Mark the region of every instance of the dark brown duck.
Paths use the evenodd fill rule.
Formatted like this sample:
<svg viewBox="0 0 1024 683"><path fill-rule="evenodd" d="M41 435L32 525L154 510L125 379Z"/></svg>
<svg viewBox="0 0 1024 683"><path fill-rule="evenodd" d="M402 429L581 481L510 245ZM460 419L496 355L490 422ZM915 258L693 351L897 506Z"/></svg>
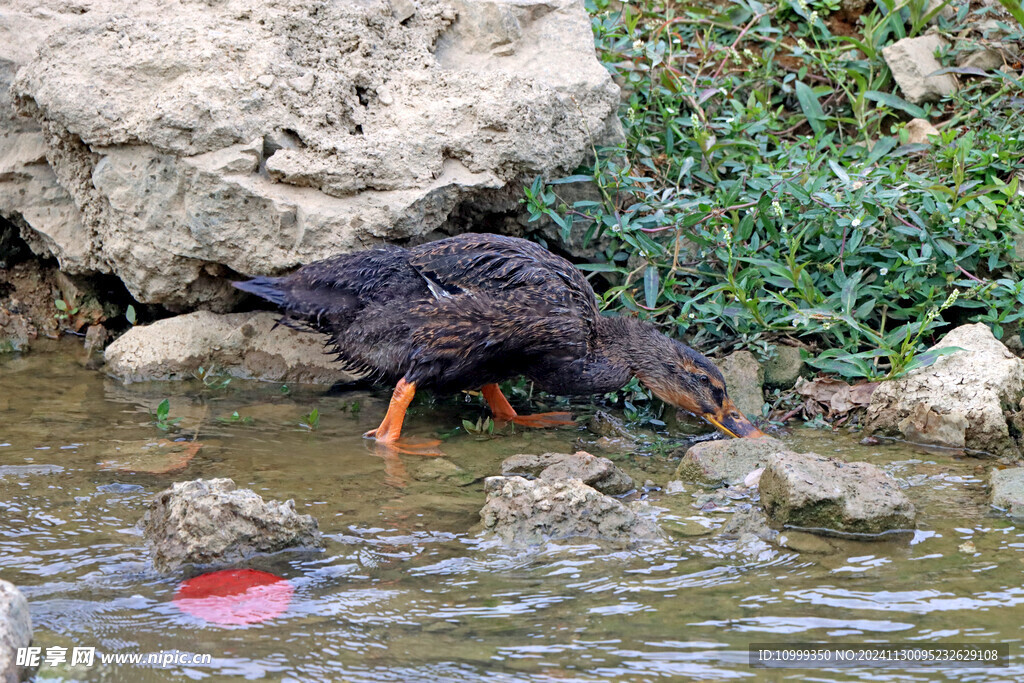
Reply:
<svg viewBox="0 0 1024 683"><path fill-rule="evenodd" d="M617 390L635 376L660 399L699 416L730 436L762 436L728 397L722 374L705 356L634 318L600 316L593 288L571 263L526 240L489 234L466 234L407 249L393 245L314 262L285 277L258 277L234 286L273 302L284 310L286 323L304 325L330 335L331 348L347 372L396 385L390 407L380 426L366 435L386 444L398 445L405 412L417 389L446 393L480 388L497 420L532 426L549 426L568 423L568 414L518 415L503 396L497 382L524 375L543 390L560 395L601 394Z"/></svg>

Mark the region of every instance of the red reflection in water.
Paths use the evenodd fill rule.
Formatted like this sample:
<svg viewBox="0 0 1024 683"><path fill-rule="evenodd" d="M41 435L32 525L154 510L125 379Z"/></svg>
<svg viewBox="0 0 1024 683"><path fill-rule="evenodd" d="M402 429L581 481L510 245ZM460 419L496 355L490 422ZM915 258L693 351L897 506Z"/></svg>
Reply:
<svg viewBox="0 0 1024 683"><path fill-rule="evenodd" d="M288 580L266 572L250 569L216 571L194 577L183 582L177 589L173 602L183 612L219 625L240 625L264 622L281 615L289 605L294 589Z"/></svg>

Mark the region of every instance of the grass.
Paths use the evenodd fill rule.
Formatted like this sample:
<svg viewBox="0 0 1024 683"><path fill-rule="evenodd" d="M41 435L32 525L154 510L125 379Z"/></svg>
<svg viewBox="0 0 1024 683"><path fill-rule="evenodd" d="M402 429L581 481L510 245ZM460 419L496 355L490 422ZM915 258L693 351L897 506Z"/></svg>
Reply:
<svg viewBox="0 0 1024 683"><path fill-rule="evenodd" d="M775 6L744 0L713 5L647 1L627 4L588 0L599 57L625 91L620 115L625 135L622 145L595 149L592 163L568 178L535 181L526 191L525 203L533 220L553 220L564 239L588 245L595 257L583 265L608 311L633 311L710 354L746 348L767 359L780 340L797 341L808 348L812 366L851 379L889 379L935 359L921 352L953 325L976 321L990 325L998 338L1017 333L1024 310L1024 93L1019 66L986 72L956 67L957 33L995 16L993 7L971 12L965 7L947 20L921 0L879 0L853 22L836 14L835 0L787 0ZM951 45L939 59L960 81L960 90L940 102L916 104L904 100L881 54L895 40L922 34L932 22ZM929 142L909 144L907 123L912 117L929 118L941 132ZM1024 45L1021 23L1000 17L1003 44ZM992 41L975 34L976 44Z"/></svg>

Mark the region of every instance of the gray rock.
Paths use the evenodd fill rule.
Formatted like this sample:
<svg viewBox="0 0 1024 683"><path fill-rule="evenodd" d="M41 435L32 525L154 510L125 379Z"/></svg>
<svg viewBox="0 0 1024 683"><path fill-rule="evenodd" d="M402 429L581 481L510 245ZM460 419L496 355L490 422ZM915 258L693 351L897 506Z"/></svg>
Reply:
<svg viewBox="0 0 1024 683"><path fill-rule="evenodd" d="M480 514L485 529L494 533L506 543L512 545L532 545L547 541L582 537L599 539L618 544L628 545L661 540L664 534L657 525L614 498L603 494L575 479L550 482L543 479L528 480L521 477L489 477L484 481L488 499Z"/></svg>
<svg viewBox="0 0 1024 683"><path fill-rule="evenodd" d="M750 473L765 465L769 456L786 450L785 444L771 437L744 439L725 439L701 442L690 447L681 459L674 476L685 481L691 481L714 487L742 484Z"/></svg>
<svg viewBox="0 0 1024 683"><path fill-rule="evenodd" d="M577 479L600 492L610 495L619 495L627 493L635 488L633 480L609 459L592 455L583 451L573 454L547 453L540 455L520 454L509 457L502 464L502 476L526 476L537 477L549 482Z"/></svg>
<svg viewBox="0 0 1024 683"><path fill-rule="evenodd" d="M586 423L587 429L598 436L607 437L622 437L631 439L632 437L622 420L603 410L598 410L594 414Z"/></svg>
<svg viewBox="0 0 1024 683"><path fill-rule="evenodd" d="M225 311L237 298L227 279L241 275L276 274L314 260L388 240L420 239L444 225L454 213L514 211L524 177L570 173L593 148L620 139L618 87L595 56L589 16L577 0L417 0L373 0L332 3L304 0L282 3L137 1L128 12L119 0L91 0L86 11L35 12L39 0L6 0L0 30L0 215L23 218L30 246L40 254L55 256L67 273L115 273L138 300L182 309L200 306ZM291 145L274 144L283 135Z"/></svg>
<svg viewBox="0 0 1024 683"><path fill-rule="evenodd" d="M777 525L819 532L834 532L873 535L892 530L913 528L916 511L893 479L874 465L861 462L849 463L817 455L786 452L771 455L760 482L761 501L770 519Z"/></svg>
<svg viewBox="0 0 1024 683"><path fill-rule="evenodd" d="M1010 433L1004 411L1017 410L1024 395L1024 361L1013 354L993 336L990 329L982 323L960 326L949 333L933 348L956 347L964 350L938 358L933 365L913 371L899 379L883 382L872 395L865 422L866 430L892 435L900 434L900 424L922 404L939 415L963 414L967 421L964 439L967 448L998 456L1020 458L1020 447Z"/></svg>
<svg viewBox="0 0 1024 683"><path fill-rule="evenodd" d="M1024 518L1024 467L1003 469L993 469L990 474L990 494L991 504L1015 518Z"/></svg>
<svg viewBox="0 0 1024 683"><path fill-rule="evenodd" d="M18 649L30 646L32 638L32 627L29 609L25 596L12 584L0 578L0 683L16 683L29 678L32 672L28 667L18 667L16 657Z"/></svg>
<svg viewBox="0 0 1024 683"><path fill-rule="evenodd" d="M972 52L965 57L961 63L961 66L981 69L986 71L1001 68L1005 62L1002 54L1000 50L992 48L982 49Z"/></svg>
<svg viewBox="0 0 1024 683"><path fill-rule="evenodd" d="M733 513L729 519L719 530L718 535L728 539L738 539L746 535L752 535L764 541L774 541L780 532L770 527L765 512L758 507L753 507Z"/></svg>
<svg viewBox="0 0 1024 683"><path fill-rule="evenodd" d="M953 74L929 75L943 67L935 57L936 51L948 45L940 35L928 34L919 37L902 39L882 50L883 56L893 75L905 99L914 104L937 101L956 92L958 86Z"/></svg>
<svg viewBox="0 0 1024 683"><path fill-rule="evenodd" d="M354 379L339 368L333 357L324 351L325 336L275 325L280 316L270 313L217 314L207 311L198 312L164 319L148 325L134 327L110 345L105 352L107 371L125 382L188 379L201 366L208 369L214 367L235 377L299 383L331 384Z"/></svg>
<svg viewBox="0 0 1024 683"><path fill-rule="evenodd" d="M261 496L248 489L237 489L232 480L223 478L175 483L154 497L142 521L143 534L151 545L154 565L161 572L171 572L185 565L216 565L237 563L255 554L271 553L289 549L323 549L323 543L317 522L312 516L296 514L293 500L282 503L275 501L265 502Z"/></svg>
<svg viewBox="0 0 1024 683"><path fill-rule="evenodd" d="M763 369L751 352L742 349L714 362L725 378L728 394L739 409L750 418L760 417L764 399L762 387L764 382L765 374Z"/></svg>
<svg viewBox="0 0 1024 683"><path fill-rule="evenodd" d="M764 372L764 387L771 389L788 389L792 388L801 374L804 364L798 347L777 344L775 347L776 355L762 364Z"/></svg>

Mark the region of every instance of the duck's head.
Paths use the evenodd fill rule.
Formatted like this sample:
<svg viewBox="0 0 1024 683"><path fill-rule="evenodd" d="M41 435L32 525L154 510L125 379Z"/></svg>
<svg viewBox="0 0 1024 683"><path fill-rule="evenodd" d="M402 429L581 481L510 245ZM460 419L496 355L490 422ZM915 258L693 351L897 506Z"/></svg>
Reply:
<svg viewBox="0 0 1024 683"><path fill-rule="evenodd" d="M636 375L641 382L663 401L700 417L727 435L734 437L760 437L765 435L747 419L728 396L724 377L718 369L709 359L682 343L665 338L670 343L661 348L657 357L645 354L646 358L637 364Z"/></svg>

